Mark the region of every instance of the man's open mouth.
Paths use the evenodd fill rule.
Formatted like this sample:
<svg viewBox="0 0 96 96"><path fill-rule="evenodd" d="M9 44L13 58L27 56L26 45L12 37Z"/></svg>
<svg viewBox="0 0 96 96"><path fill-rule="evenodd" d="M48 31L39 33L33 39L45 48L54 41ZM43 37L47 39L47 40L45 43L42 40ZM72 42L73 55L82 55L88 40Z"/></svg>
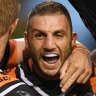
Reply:
<svg viewBox="0 0 96 96"><path fill-rule="evenodd" d="M42 56L43 60L48 63L51 64L52 64L58 61L58 60L60 56L57 54L52 54L54 53L50 54L46 54Z"/></svg>

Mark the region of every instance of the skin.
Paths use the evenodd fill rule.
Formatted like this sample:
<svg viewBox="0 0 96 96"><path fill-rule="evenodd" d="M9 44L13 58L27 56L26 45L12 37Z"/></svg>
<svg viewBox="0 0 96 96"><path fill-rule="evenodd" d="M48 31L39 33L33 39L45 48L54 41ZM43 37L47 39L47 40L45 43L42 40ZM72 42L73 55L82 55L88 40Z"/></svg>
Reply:
<svg viewBox="0 0 96 96"><path fill-rule="evenodd" d="M83 49L85 48L80 49L76 48L77 49L74 49L68 58L64 63L60 71L60 77L61 81L60 86L62 91L65 92L66 92L71 85L76 81L78 83L82 83L84 84L87 80L88 82L88 80L92 73L92 66L89 53L85 50ZM17 55L16 64L17 64L23 61L22 53L24 49L25 51L25 46L24 39L16 39L17 45ZM0 61L2 60L2 57L4 53L6 44L7 44L7 40L8 40L12 33L12 31L10 32L8 31L7 33L2 36L0 36ZM15 21L13 24L12 30L14 31L17 24L16 23ZM76 57L81 58L82 58L82 62L81 63L81 59L79 60L80 59L75 59L73 58L78 58ZM17 20L16 20L17 22L19 21ZM80 46L82 46L81 43ZM69 70L72 69L74 70ZM10 67L9 65L8 67ZM71 73L73 74L70 74Z"/></svg>
<svg viewBox="0 0 96 96"><path fill-rule="evenodd" d="M60 71L60 77L61 81L60 86L63 92L66 92L71 85L76 81L78 83L84 83L88 80L92 73L92 66L89 53L85 50L84 49L84 48L81 49L75 48L72 52L68 58L64 63ZM11 35L13 31L14 31L18 21L18 19L16 19L14 23L13 22L11 26L10 24L9 30L11 28L10 32L8 29L6 33L7 34L5 34L2 36L0 36L0 60L1 62L5 49L5 45L6 47L7 42ZM17 64L23 61L23 60L22 53L23 55L23 50L25 50L25 46L24 39L23 40L19 39L20 40L16 39L17 45L17 58L15 62L17 63L15 64ZM81 58L82 58L82 62L81 63L81 59L79 60L80 59L75 59L73 58L78 58L76 57ZM80 46L82 46L81 43ZM8 67L10 67L9 64ZM74 70L69 70L72 69ZM81 68L82 66L82 70ZM73 74L70 74L71 73Z"/></svg>
<svg viewBox="0 0 96 96"><path fill-rule="evenodd" d="M84 50L81 51L80 47L78 50L78 48L74 50L73 50L71 54L68 58L63 65L63 66L60 71L62 71L59 73L61 73L60 77L61 81L60 86L62 89L60 89L64 92L66 92L69 88L74 82L81 83L83 84L87 82L90 77L92 73L92 63L89 56L91 55L89 54ZM76 58L77 58L78 56L78 59L73 59ZM73 62L70 61L72 60Z"/></svg>
<svg viewBox="0 0 96 96"><path fill-rule="evenodd" d="M8 41L11 36L11 35L14 31L17 25L18 19L16 19L9 27L7 31L8 32L4 32L6 33L2 36L0 36L0 63L2 59L5 51L6 45ZM2 46L2 47L1 48L1 46Z"/></svg>
<svg viewBox="0 0 96 96"><path fill-rule="evenodd" d="M20 38L20 39L15 39L16 42L17 42L17 46L16 47L17 47L17 54L16 55L17 55L16 57L18 57L16 58L16 63L15 64L18 64L23 61L24 56L23 56L24 53L23 52L26 51L26 53L28 53L25 47L25 42L24 42L24 38ZM26 54L26 55L29 55L29 54ZM14 64L13 65L14 65ZM10 67L10 66L9 66Z"/></svg>
<svg viewBox="0 0 96 96"><path fill-rule="evenodd" d="M92 64L90 59L90 55L89 52L85 46L76 41L77 45L78 43L80 47L76 47L73 51L72 49L72 52L65 62L64 63L61 69L60 70L60 77L61 81L60 86L62 91L65 92L68 90L71 85L75 82L82 84L86 83L89 79L92 73ZM17 63L23 61L22 53L22 49L23 51L25 47L24 39L16 39L17 43L17 56L18 54L17 58L18 57L16 61ZM78 58L78 59L75 58L79 57ZM20 54L21 52L21 56Z"/></svg>
<svg viewBox="0 0 96 96"><path fill-rule="evenodd" d="M96 62L92 62L94 63L95 66L96 64Z"/></svg>
<svg viewBox="0 0 96 96"><path fill-rule="evenodd" d="M60 87L66 89L65 92L71 85L71 83L72 85L74 81L81 83L85 83L89 78L90 77L92 72L92 68L91 68L92 66L89 59L88 60L89 56L88 53L83 52L82 53L83 49L78 51L79 50L75 50L78 48L74 49L74 51L72 51L72 53L64 63L60 71L60 78L62 83L61 84L62 86ZM2 60L5 49L7 42L9 39L11 35L14 30L14 27L11 27L14 26L14 25L16 23L13 23L12 25L11 25L10 26L11 30L9 33L9 30L7 30L8 32L2 36L0 34L0 61ZM21 41L17 40L17 54L16 58L17 57L15 62L17 63L15 64L18 64L23 61L23 55L22 57L23 52L25 49L25 44L23 40L23 42L20 40ZM74 59L78 57L78 58L82 58L82 62L81 63L81 59ZM71 80L72 76L74 77L73 80L72 82L72 78ZM73 75L76 73L78 75ZM0 29L0 31L1 33L2 31ZM7 66L10 67L10 66L11 65ZM72 69L72 70L69 69L73 68ZM69 74L72 73L74 74ZM81 68L82 66L82 70ZM1 26L0 28L1 29Z"/></svg>
<svg viewBox="0 0 96 96"><path fill-rule="evenodd" d="M7 33L0 37L0 63L2 59L5 51L6 46L8 39L9 33L7 31ZM1 48L1 46L2 46L2 47Z"/></svg>
<svg viewBox="0 0 96 96"><path fill-rule="evenodd" d="M35 70L42 78L51 79L56 79L58 77L59 80L58 74L60 73L60 69L64 63L66 59L70 54L71 53L72 45L75 42L76 38L76 34L75 36L73 32L71 36L71 33L69 23L65 15L48 15L40 16L36 15L30 19L29 23L31 27L29 29L30 34L29 39L27 33L25 33L25 40L27 47L30 51L32 55L31 54L33 61L35 64L33 66ZM53 54L59 57L57 60L57 58L53 60L48 60L48 57L46 61L43 57L43 56L48 55L48 56L52 55ZM29 47L28 45L29 43Z"/></svg>
<svg viewBox="0 0 96 96"><path fill-rule="evenodd" d="M92 73L92 66L90 62L89 53L87 51L83 50L83 47L81 50L77 49L79 50L75 50L78 48L74 49L71 54L63 65L60 71L60 76L61 82L60 87L61 85L62 91L64 91L65 92L73 83L75 81L78 83L84 83L88 80ZM7 29L6 35L5 33L2 37L0 34L0 61L1 61L4 54L5 49L7 42L9 39L13 31L14 31L18 21L18 19L16 19L15 22L12 23L12 25L10 25L8 31ZM25 50L25 44L23 39L23 42L20 38L18 41L18 39L16 40L17 44L17 55L16 62L17 64L23 61L23 56L22 58L23 50ZM82 58L82 62L81 63L81 59L77 60L79 59L73 59L78 57L79 58ZM68 70L71 69L73 70ZM72 73L74 74L69 74ZM10 67L9 65L8 67ZM82 66L82 70L81 68ZM72 79L73 77L73 81Z"/></svg>

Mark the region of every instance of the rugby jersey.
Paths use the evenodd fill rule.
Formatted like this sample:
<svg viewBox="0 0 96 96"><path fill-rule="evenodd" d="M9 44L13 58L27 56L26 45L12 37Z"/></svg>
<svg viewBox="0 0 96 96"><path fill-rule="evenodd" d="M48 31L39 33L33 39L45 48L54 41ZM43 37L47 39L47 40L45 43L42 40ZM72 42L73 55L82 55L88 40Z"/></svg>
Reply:
<svg viewBox="0 0 96 96"><path fill-rule="evenodd" d="M28 65L28 63L24 63L17 65L12 71L12 69L8 71L10 72L6 72L7 74L17 78L19 79L31 88L32 92L36 95L31 95L34 96L74 96L72 95L77 96L94 96L92 88L90 84L89 83L85 85L75 84L76 85L70 88L72 90L70 90L66 93L65 94L61 92L61 88L59 87L60 81L61 80L56 80L52 81L43 79L38 76L35 71L33 67L32 70L32 72L30 69ZM14 72L16 74L13 74ZM10 74L11 72L12 74Z"/></svg>
<svg viewBox="0 0 96 96"><path fill-rule="evenodd" d="M17 53L17 42L13 39L9 40L9 41L6 46L5 52L2 60L0 63L0 69L4 70L6 67L11 66L9 67L15 66L16 59Z"/></svg>
<svg viewBox="0 0 96 96"><path fill-rule="evenodd" d="M9 41L6 46L6 47L3 58L2 59L0 63L0 67L3 71L4 70L8 62L9 57L10 55L9 56L10 52L10 46Z"/></svg>
<svg viewBox="0 0 96 96"><path fill-rule="evenodd" d="M32 91L30 87L25 84L25 83L20 80L16 78L14 78L5 74L1 71L0 72L0 96L35 96L34 92Z"/></svg>
<svg viewBox="0 0 96 96"><path fill-rule="evenodd" d="M20 77L23 75L19 75L22 73L20 72L24 72L24 75L27 79L28 80L30 81L27 82L31 81L32 84L37 84L34 86L35 85L31 86L31 90L34 90L32 94L36 93L35 94L35 95L32 96L39 96L39 95L42 96L42 95L45 96L47 96L44 94L47 94L49 96L49 95L51 96L56 96L60 95L61 96L65 94L62 94L59 87L58 87L60 82L61 81L54 81L56 84L51 83L53 84L52 86L56 85L58 85L57 87L55 86L54 88L52 87L51 89L54 89L52 90L51 91L49 86L48 86L49 88L49 90L47 90L47 88L42 88L45 90L42 90L41 89L42 89L41 86L44 87L43 85L45 85L42 83L39 84L41 85L37 85L38 83L36 82L42 82L40 81L46 82L41 79L39 81L39 77L38 79L36 74L35 74L36 76L34 76L34 72L33 70L32 74L29 75L29 73L31 73L29 70L28 65L27 67L23 67L21 63L21 67L20 65L16 67L14 67L9 73L8 71L8 75L13 76L15 79L18 78L20 79L28 85L28 86L31 84L27 84L26 80L24 81L23 78ZM15 40L11 40L9 44L8 42L6 49L8 51L5 51L4 60L3 58L4 62L0 64L1 65L5 66L1 68L5 68L7 63L11 65L8 66L12 66L16 60L17 49L16 45L17 46L16 42ZM95 83L96 79L96 76L95 76L90 79L90 80L92 87L93 91L96 92L96 81ZM71 93L72 91L74 90L70 91L67 92L68 96L73 96L72 95ZM71 90L72 88L76 90L77 89L78 89L77 85L76 87L73 88L72 86ZM9 57L9 52L10 54L11 60ZM39 94L39 91L37 89L39 89L41 90ZM88 95L89 93L92 94L93 94L91 91L91 93L89 91ZM32 76L32 80L30 80L30 76L31 78ZM90 89L92 92L91 88L91 85L90 88L88 90ZM8 62L5 62L5 58L6 60ZM49 82L50 84L48 85L50 85L52 84ZM28 75L29 77L25 76ZM44 84L47 84L48 82L47 80L47 83ZM45 93L43 94L45 95L41 94L42 93ZM23 65L26 66L26 64ZM21 94L23 92L22 90ZM22 70L24 71L19 71ZM35 83L33 82L36 81ZM7 52L7 56L6 54ZM38 95L36 95L37 93ZM68 95L70 94L71 94L71 95ZM78 94L77 96L79 96ZM26 70L28 71L25 71ZM6 82L5 83L6 85ZM53 94L54 92L54 95Z"/></svg>

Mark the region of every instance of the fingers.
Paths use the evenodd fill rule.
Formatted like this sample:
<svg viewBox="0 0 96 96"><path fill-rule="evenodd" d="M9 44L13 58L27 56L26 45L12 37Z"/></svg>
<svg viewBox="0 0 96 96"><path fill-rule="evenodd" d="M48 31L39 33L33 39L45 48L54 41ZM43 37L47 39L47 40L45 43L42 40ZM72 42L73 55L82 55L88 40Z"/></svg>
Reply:
<svg viewBox="0 0 96 96"><path fill-rule="evenodd" d="M78 83L82 83L83 84L87 82L91 75L91 71L87 70L89 71L84 71L79 77L76 81Z"/></svg>
<svg viewBox="0 0 96 96"><path fill-rule="evenodd" d="M90 59L88 54L85 54L85 52L81 52L77 50L77 51L72 52L71 56L70 56L64 64L60 72L60 77L61 81L60 86L62 89L61 88L62 92L64 92L68 90L68 89L74 82L81 83L81 84L86 82L89 78L91 74L92 69L91 66L92 66L90 62ZM78 58L78 59L75 58L79 57Z"/></svg>
<svg viewBox="0 0 96 96"><path fill-rule="evenodd" d="M61 87L63 92L67 90L72 83L74 82L77 77L76 75L73 75L77 69L76 67L70 66L67 70L67 71L64 76L62 82L61 80L60 87ZM70 77L73 76L72 78Z"/></svg>
<svg viewBox="0 0 96 96"><path fill-rule="evenodd" d="M88 71L86 71L88 75L87 74L86 79L85 77L82 83L83 83L83 84L87 82L91 76L92 74L92 67L91 65ZM93 62L89 63L92 64L92 63ZM87 67L87 69L88 69L88 68Z"/></svg>
<svg viewBox="0 0 96 96"><path fill-rule="evenodd" d="M67 69L69 65L69 60L65 60L67 61L65 62L60 70L60 79L64 79L63 78Z"/></svg>
<svg viewBox="0 0 96 96"><path fill-rule="evenodd" d="M88 81L91 75L89 75L81 82L84 84Z"/></svg>
<svg viewBox="0 0 96 96"><path fill-rule="evenodd" d="M86 82L89 78L91 75L91 71L89 70L85 70L81 68L82 69L79 69L73 66L70 66L67 70L67 71L64 76L60 84L61 90L62 92L66 92L71 85L76 81L78 83L84 83L82 84L86 83Z"/></svg>

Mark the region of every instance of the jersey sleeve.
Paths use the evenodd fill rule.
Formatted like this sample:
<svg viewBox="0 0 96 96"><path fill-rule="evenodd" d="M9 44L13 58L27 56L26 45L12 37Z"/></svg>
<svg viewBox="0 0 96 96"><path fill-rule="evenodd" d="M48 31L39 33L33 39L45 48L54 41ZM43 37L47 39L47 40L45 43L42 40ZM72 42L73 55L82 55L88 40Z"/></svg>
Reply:
<svg viewBox="0 0 96 96"><path fill-rule="evenodd" d="M95 94L96 94L96 74L95 76L96 72L96 66L94 66L94 74L90 79L90 83Z"/></svg>
<svg viewBox="0 0 96 96"><path fill-rule="evenodd" d="M10 53L8 63L6 67L9 68L15 65L16 61L17 51L17 44L15 40L11 39L10 41L9 39L10 49Z"/></svg>

